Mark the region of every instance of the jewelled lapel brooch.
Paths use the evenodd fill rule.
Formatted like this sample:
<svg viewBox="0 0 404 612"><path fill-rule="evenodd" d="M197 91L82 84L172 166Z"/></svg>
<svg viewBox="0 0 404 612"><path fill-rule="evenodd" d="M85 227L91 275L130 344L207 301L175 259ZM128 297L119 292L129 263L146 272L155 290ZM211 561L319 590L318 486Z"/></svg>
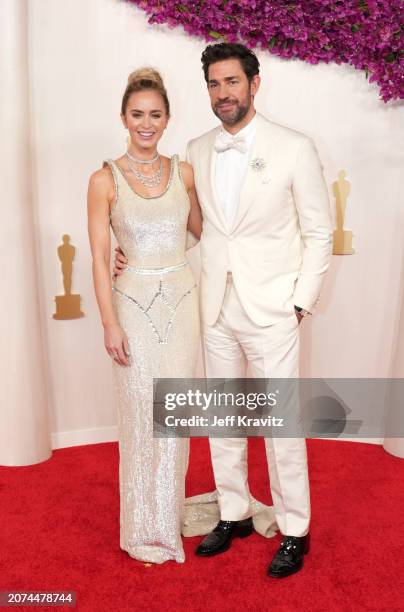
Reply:
<svg viewBox="0 0 404 612"><path fill-rule="evenodd" d="M263 158L254 158L250 163L251 168L256 172L258 173L263 171L264 170L265 170L267 164Z"/></svg>

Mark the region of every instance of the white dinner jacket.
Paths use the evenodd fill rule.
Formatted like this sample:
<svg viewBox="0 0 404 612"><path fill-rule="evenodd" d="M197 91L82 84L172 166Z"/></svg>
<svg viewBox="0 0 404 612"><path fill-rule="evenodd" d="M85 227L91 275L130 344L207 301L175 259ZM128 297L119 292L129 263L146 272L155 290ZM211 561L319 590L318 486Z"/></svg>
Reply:
<svg viewBox="0 0 404 612"><path fill-rule="evenodd" d="M332 223L329 199L320 161L313 141L304 134L272 122L257 112L256 133L250 150L249 163L240 194L239 206L232 226L228 226L215 191L215 163L217 154L213 148L220 126L189 142L187 150L187 160L193 166L197 193L203 214L203 229L201 239L201 282L200 291L202 320L212 326L218 318L225 292L227 271L232 270L234 284L246 313L258 326L268 326L294 313L294 304L312 312L318 300L323 279L330 262L332 242ZM255 160L258 170L250 164Z"/></svg>

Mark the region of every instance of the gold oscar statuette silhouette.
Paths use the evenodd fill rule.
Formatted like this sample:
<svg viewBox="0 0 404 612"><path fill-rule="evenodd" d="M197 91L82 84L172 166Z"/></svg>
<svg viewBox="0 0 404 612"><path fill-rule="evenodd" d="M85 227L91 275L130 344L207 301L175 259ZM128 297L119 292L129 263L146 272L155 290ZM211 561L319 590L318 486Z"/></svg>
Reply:
<svg viewBox="0 0 404 612"><path fill-rule="evenodd" d="M81 298L80 294L71 294L73 260L76 249L70 242L70 236L66 234L62 236L63 244L59 246L57 250L59 258L61 262L61 266L63 277L64 295L59 295L55 296L56 308L56 313L52 315L54 319L76 319L84 316L84 314L80 309L80 302Z"/></svg>
<svg viewBox="0 0 404 612"><path fill-rule="evenodd" d="M353 233L349 230L344 230L344 222L347 199L350 191L350 183L345 177L346 174L344 170L338 172L338 180L333 183L333 191L336 201L336 214L337 228L333 234L333 255L344 255L356 253L352 246L352 239Z"/></svg>

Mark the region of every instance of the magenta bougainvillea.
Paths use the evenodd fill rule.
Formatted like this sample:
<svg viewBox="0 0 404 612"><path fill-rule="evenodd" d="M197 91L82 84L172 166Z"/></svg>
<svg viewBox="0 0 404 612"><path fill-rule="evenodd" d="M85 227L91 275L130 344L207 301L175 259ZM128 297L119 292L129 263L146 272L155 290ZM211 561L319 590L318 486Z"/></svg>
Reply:
<svg viewBox="0 0 404 612"><path fill-rule="evenodd" d="M148 14L150 23L167 24L172 27L181 25L187 33L212 41L242 42L251 48L262 48L283 58L298 58L313 64L324 62L346 63L364 72L371 82L375 81L380 86L380 96L385 102L395 99L404 98L404 56L403 43L404 21L403 0L237 0L180 0L125 0L138 6Z"/></svg>

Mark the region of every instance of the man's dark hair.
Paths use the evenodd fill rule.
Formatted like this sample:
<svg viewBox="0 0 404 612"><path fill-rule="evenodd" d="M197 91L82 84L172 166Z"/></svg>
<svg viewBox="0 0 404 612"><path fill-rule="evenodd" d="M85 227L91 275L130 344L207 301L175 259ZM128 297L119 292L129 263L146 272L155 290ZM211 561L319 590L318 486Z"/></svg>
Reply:
<svg viewBox="0 0 404 612"><path fill-rule="evenodd" d="M259 73L259 62L254 52L243 45L238 43L218 43L208 45L202 54L201 59L203 69L206 82L208 82L208 73L210 65L220 61L231 59L238 59L240 62L249 82L251 83L253 77Z"/></svg>

